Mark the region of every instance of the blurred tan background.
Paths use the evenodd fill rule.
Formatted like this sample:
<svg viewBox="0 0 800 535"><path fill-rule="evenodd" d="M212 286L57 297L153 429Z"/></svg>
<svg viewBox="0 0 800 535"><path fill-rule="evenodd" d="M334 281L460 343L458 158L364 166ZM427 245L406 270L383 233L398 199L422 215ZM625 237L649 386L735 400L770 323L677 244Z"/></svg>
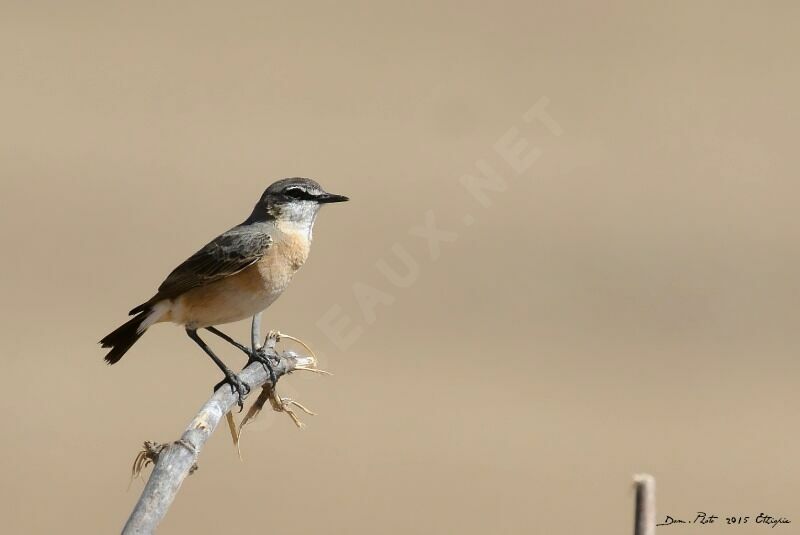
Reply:
<svg viewBox="0 0 800 535"><path fill-rule="evenodd" d="M112 533L120 529L143 485L136 481L126 493L131 462L144 440L174 440L220 378L215 366L175 326L154 327L117 367L105 367L97 340L123 321L129 308L148 298L169 270L218 233L243 220L266 185L283 176L310 176L353 202L325 209L316 224L314 251L288 292L266 313L266 325L308 340L334 378L295 375L281 382L283 390L319 412L300 433L285 416L266 412L244 439L245 464L239 462L224 428L213 437L161 529L163 533L265 531L277 533L626 533L632 529L631 475L651 471L659 483L659 516L783 514L800 524L798 438L798 236L798 7L795 2L745 3L443 2L31 3L0 3L0 143L2 274L1 407L7 422L0 446L0 522L5 533ZM488 208L467 192L459 177L473 175L483 159L507 181L507 191L487 191ZM518 174L492 148L509 131L542 155ZM422 225L429 210L439 228L456 233L433 260L426 241L409 231ZM419 271L406 288L395 287L376 265L403 269L395 248L411 258ZM342 346L319 325L330 310L352 339ZM522 115L542 101L561 134ZM355 297L367 287L381 303L365 309ZM242 356L212 341L231 365L241 366ZM227 329L246 340L244 322ZM718 523L705 533L731 531ZM750 523L737 533L763 531Z"/></svg>

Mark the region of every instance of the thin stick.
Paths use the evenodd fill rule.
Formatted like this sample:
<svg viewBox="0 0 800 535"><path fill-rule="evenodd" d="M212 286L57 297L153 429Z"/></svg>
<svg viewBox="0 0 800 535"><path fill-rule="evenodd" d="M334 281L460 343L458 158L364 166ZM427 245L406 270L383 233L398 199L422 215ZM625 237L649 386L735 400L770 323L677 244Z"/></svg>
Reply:
<svg viewBox="0 0 800 535"><path fill-rule="evenodd" d="M655 535L656 519L655 488L655 479L650 474L636 474L634 478L636 496L635 501L635 520L634 535Z"/></svg>
<svg viewBox="0 0 800 535"><path fill-rule="evenodd" d="M176 496L184 480L195 464L202 448L222 419L236 404L237 398L228 386L222 385L203 406L178 440L166 446L158 455L158 459L139 500L122 531L123 535L153 533L159 523L163 519ZM282 352L280 356L280 362L274 367L275 377L279 378L299 367L305 367L314 364L311 357L299 356L291 352ZM254 362L245 368L240 375L241 379L250 386L252 390L270 382L269 375L260 363Z"/></svg>

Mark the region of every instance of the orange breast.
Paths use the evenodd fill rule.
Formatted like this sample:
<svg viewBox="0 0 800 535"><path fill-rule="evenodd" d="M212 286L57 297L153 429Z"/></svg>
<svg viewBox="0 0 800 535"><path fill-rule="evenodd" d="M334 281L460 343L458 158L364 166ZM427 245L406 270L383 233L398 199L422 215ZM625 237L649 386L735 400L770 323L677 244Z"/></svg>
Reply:
<svg viewBox="0 0 800 535"><path fill-rule="evenodd" d="M310 248L310 242L306 236L299 233L287 233L273 243L267 253L258 263L259 270L266 281L271 280L273 284L280 284L284 279L289 278L303 265L308 256Z"/></svg>
<svg viewBox="0 0 800 535"><path fill-rule="evenodd" d="M202 287L195 288L178 297L171 308L170 321L201 327L237 321L251 316L265 309L286 289L294 274L303 264L309 255L310 243L306 236L287 234L274 242L265 256L255 264L236 274Z"/></svg>

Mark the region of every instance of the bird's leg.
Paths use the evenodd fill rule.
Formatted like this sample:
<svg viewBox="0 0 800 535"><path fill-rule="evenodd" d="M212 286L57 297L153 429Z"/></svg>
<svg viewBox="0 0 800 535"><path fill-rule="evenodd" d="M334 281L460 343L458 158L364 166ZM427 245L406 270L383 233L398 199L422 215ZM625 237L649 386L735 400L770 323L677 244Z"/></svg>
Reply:
<svg viewBox="0 0 800 535"><path fill-rule="evenodd" d="M253 316L251 326L251 347L254 352L261 347L260 336L260 331L262 315L262 311Z"/></svg>
<svg viewBox="0 0 800 535"><path fill-rule="evenodd" d="M238 394L238 398L237 402L241 410L243 407L243 400L250 391L250 387L239 378L231 369L227 367L221 359L214 354L214 353L199 336L196 329L191 329L187 328L186 331L188 336L197 343L222 371L226 378L215 386L213 390L217 390L221 386L226 383L230 385L232 392Z"/></svg>
<svg viewBox="0 0 800 535"><path fill-rule="evenodd" d="M272 384L275 384L277 380L272 363L264 347L259 347L254 351L239 343L232 338L215 327L207 327L206 329L210 332L218 336L243 352L248 356L248 365L253 362L259 362L269 374ZM277 353L275 353L275 357L277 357Z"/></svg>
<svg viewBox="0 0 800 535"><path fill-rule="evenodd" d="M226 341L246 354L248 357L252 355L252 351L229 336L216 328L212 326L213 327L205 327L208 331L216 335Z"/></svg>
<svg viewBox="0 0 800 535"><path fill-rule="evenodd" d="M260 339L262 311L253 316L251 327L251 343L253 351L261 356L266 356L268 351L272 352L272 356L278 364L281 361L275 346L280 338L280 334L276 331L270 331L262 344ZM268 369L273 386L277 383L272 369L271 364L268 360L266 363L262 362Z"/></svg>

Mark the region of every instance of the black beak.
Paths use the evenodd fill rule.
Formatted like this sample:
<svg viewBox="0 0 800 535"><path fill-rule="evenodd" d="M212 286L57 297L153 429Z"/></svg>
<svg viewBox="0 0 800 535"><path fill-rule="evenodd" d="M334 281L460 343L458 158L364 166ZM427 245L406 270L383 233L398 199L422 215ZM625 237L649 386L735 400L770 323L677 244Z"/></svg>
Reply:
<svg viewBox="0 0 800 535"><path fill-rule="evenodd" d="M328 193L323 194L316 197L317 202L321 204L344 202L349 201L348 197L340 195Z"/></svg>

